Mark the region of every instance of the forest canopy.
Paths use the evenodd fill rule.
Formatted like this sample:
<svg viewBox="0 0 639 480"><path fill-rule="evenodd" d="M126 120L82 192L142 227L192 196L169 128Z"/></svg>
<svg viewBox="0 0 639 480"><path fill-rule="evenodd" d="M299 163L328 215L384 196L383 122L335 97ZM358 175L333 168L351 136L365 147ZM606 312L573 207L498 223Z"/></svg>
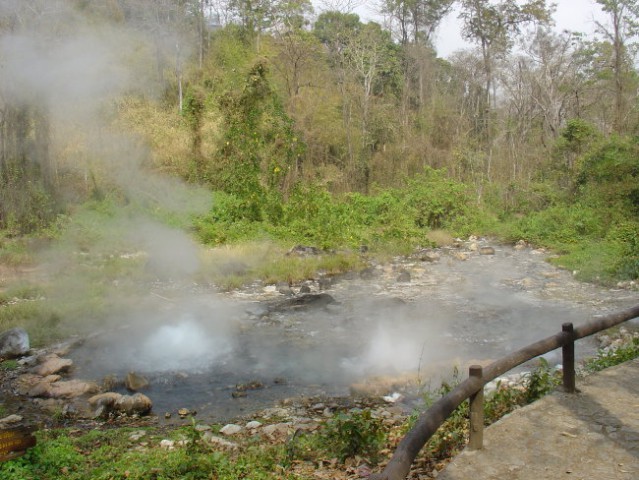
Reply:
<svg viewBox="0 0 639 480"><path fill-rule="evenodd" d="M543 0L384 0L377 5L380 22L363 22L347 2L312 3L306 0L14 0L0 4L0 216L3 238L40 232L88 201L131 202L137 187L157 173L208 189L214 199L212 209L195 216L191 227L202 241L216 244L258 236L312 242L328 247L392 242L427 244L426 232L442 228L453 234L495 234L512 241L522 238L567 254L566 266L579 265L595 251L608 252L609 261L592 275L604 278L637 278L639 274L639 203L637 42L638 2L630 0L596 0L605 15L593 36L553 29L553 5ZM445 16L458 14L469 48L441 59L432 41Z"/></svg>

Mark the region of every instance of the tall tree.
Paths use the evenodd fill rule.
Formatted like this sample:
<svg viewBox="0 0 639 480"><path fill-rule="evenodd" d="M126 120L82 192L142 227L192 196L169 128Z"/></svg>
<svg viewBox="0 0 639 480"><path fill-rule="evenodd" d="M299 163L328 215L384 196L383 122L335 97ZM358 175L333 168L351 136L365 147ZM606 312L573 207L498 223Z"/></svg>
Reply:
<svg viewBox="0 0 639 480"><path fill-rule="evenodd" d="M547 24L551 19L551 12L545 0L529 0L521 5L515 0L488 1L484 0L460 0L460 18L463 23L462 32L466 40L479 45L481 51L485 76L485 99L487 108L494 106L495 98L495 87L494 62L497 57L506 54L511 48L513 44L513 37L521 32L524 26L536 23Z"/></svg>
<svg viewBox="0 0 639 480"><path fill-rule="evenodd" d="M353 115L353 101L349 86L349 71L347 63L347 49L351 42L353 37L357 35L363 26L357 14L343 13L336 11L330 11L320 14L314 25L313 32L320 42L326 47L330 63L335 72L336 80L342 99L342 120L347 141L347 149L348 161L350 165L355 164L356 152L352 133Z"/></svg>
<svg viewBox="0 0 639 480"><path fill-rule="evenodd" d="M629 78L633 69L633 63L636 46L632 41L639 33L639 0L596 0L604 12L608 14L609 22L606 26L603 22L597 22L598 30L611 45L612 49L611 67L614 85L614 111L613 130L619 134L627 128L627 114L629 103L627 98Z"/></svg>
<svg viewBox="0 0 639 480"><path fill-rule="evenodd" d="M442 20L452 9L455 0L385 0L382 5L382 12L388 14L392 20L392 25L396 25L399 40L402 45L406 45L409 43L418 43L430 45L435 32Z"/></svg>

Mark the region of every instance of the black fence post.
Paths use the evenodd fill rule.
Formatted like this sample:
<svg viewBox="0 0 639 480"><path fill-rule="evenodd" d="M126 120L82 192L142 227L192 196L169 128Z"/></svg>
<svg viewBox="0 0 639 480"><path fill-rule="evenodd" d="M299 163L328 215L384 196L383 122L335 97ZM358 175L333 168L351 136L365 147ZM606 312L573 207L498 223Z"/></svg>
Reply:
<svg viewBox="0 0 639 480"><path fill-rule="evenodd" d="M564 390L568 393L576 393L575 378L575 351L574 344L575 338L573 324L571 323L564 323L562 326L562 331L565 337L562 348L563 382Z"/></svg>

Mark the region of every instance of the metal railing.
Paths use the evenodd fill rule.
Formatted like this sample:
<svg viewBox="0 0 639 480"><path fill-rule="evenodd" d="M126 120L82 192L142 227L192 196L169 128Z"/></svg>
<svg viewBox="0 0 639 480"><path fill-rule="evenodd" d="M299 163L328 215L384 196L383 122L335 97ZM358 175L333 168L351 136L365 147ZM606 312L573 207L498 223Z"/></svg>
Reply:
<svg viewBox="0 0 639 480"><path fill-rule="evenodd" d="M563 324L561 332L529 345L506 356L483 368L477 365L470 366L469 378L462 382L420 415L415 425L402 439L390 461L381 473L370 476L371 480L401 480L405 479L415 458L428 440L461 403L470 398L470 428L469 449L481 449L483 442L483 387L489 382L527 361L561 347L563 359L563 388L570 393L575 393L575 366L574 341L589 336L635 318L639 318L639 305L629 309L603 317L576 328L570 323Z"/></svg>

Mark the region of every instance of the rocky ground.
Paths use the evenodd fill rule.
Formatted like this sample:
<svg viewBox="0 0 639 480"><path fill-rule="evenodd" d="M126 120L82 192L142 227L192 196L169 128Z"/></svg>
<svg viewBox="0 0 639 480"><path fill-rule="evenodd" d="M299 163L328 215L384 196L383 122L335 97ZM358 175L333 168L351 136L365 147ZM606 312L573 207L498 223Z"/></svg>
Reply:
<svg viewBox="0 0 639 480"><path fill-rule="evenodd" d="M414 405L407 401L408 387L428 373L428 365L421 365L425 342L400 344L399 350L422 351L418 366L407 375L398 366L388 375L369 375L381 368L367 356L379 357L387 345L363 334L390 315L392 328L409 337L420 329L425 311L435 318L450 318L431 341L457 351L455 356L435 355L428 359L431 368L488 361L529 342L525 328L538 335L552 334L567 317L577 323L591 316L619 310L639 302L637 286L629 282L612 289L576 282L572 273L554 268L545 261L547 254L521 243L513 247L493 244L485 239L472 238L446 248L423 250L384 264L371 261L368 268L336 278L319 272L316 278L299 284L254 285L222 295L242 305L238 323L242 332L256 332L260 336L282 337L303 350L326 344L339 345L354 332L363 332L344 344L345 351L356 351L358 355L339 357L341 367L346 360L359 364L371 361L369 370L362 369L345 396L305 394L272 400L270 405L237 415L217 434L213 434L209 422L188 401L161 411L152 410L153 394L146 390L145 375L115 379L104 376L97 378L79 378L71 355L86 339L75 339L21 356L11 367L0 371L0 379L5 411L11 414L7 424L28 422L41 428L63 425L107 425L130 424L179 425L196 419L205 439L224 448L235 449L241 439L257 436L267 441L284 442L296 431L313 431L338 412L367 408L389 428L401 427ZM358 478L368 473L363 459L341 468L325 464L326 478ZM231 403L261 388L242 381L227 395ZM426 463L416 467L415 478L443 467ZM397 336L389 352L383 352L397 361ZM291 251L293 255L319 254L314 250ZM127 392L110 390L118 382ZM602 347L614 340L602 336ZM163 286L152 293L164 296ZM252 352L252 361L260 360L258 353ZM175 448L169 441L159 448ZM531 327L531 318L542 318ZM344 351L336 348L337 357ZM382 340L392 334L383 333Z"/></svg>

